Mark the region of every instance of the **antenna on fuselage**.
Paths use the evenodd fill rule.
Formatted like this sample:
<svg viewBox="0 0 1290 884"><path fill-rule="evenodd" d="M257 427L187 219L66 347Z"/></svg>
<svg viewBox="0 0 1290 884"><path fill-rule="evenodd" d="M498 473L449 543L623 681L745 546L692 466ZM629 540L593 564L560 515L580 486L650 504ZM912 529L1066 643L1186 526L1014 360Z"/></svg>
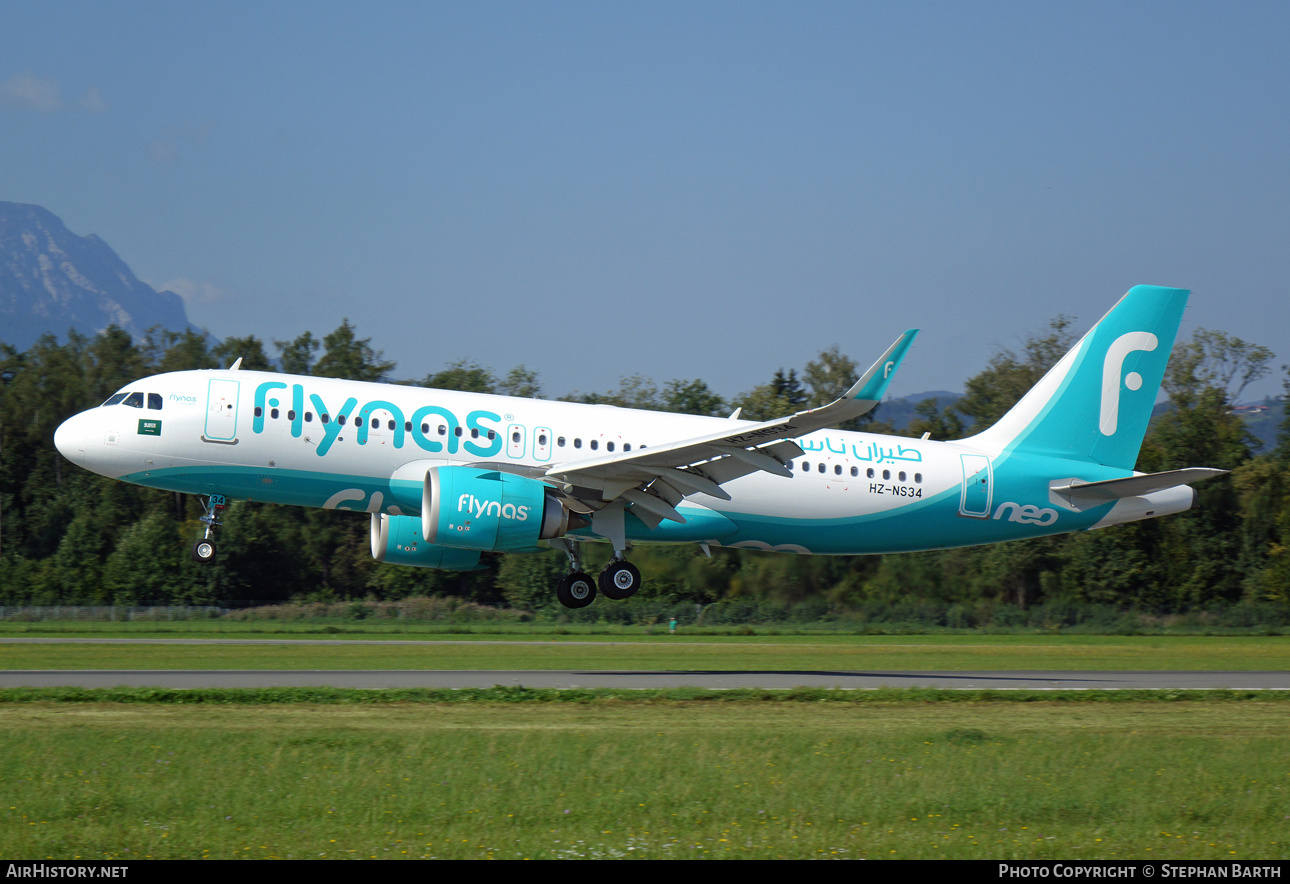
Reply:
<svg viewBox="0 0 1290 884"><path fill-rule="evenodd" d="M239 370L241 366L242 361L242 357L240 357L227 369L231 371Z"/></svg>

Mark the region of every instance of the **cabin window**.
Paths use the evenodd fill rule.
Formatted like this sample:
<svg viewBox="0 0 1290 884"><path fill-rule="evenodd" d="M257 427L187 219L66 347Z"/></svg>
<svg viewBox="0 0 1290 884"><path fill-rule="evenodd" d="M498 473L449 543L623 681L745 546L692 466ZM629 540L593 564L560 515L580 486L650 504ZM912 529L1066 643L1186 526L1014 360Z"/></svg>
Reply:
<svg viewBox="0 0 1290 884"><path fill-rule="evenodd" d="M612 452L615 450L615 443L611 441L606 444L607 451Z"/></svg>
<svg viewBox="0 0 1290 884"><path fill-rule="evenodd" d="M914 477L915 483L921 484L923 480L922 473L915 473Z"/></svg>
<svg viewBox="0 0 1290 884"><path fill-rule="evenodd" d="M565 447L566 443L565 437L557 437L557 447Z"/></svg>
<svg viewBox="0 0 1290 884"><path fill-rule="evenodd" d="M804 472L809 472L810 468L809 462L803 461L801 465L801 470Z"/></svg>
<svg viewBox="0 0 1290 884"><path fill-rule="evenodd" d="M873 468L868 468L866 472L866 476L871 479L875 477L875 472Z"/></svg>
<svg viewBox="0 0 1290 884"><path fill-rule="evenodd" d="M487 430L487 437L490 441L496 439L496 434L494 430Z"/></svg>
<svg viewBox="0 0 1290 884"><path fill-rule="evenodd" d="M906 472L902 471L898 475L898 480L902 482L906 481Z"/></svg>
<svg viewBox="0 0 1290 884"><path fill-rule="evenodd" d="M305 422L312 422L313 417L312 412L306 411L304 414L304 418Z"/></svg>
<svg viewBox="0 0 1290 884"><path fill-rule="evenodd" d="M279 409L273 408L270 412L270 417L273 419L277 419L279 416Z"/></svg>
<svg viewBox="0 0 1290 884"><path fill-rule="evenodd" d="M463 434L462 427L458 426L454 428L454 435L460 438Z"/></svg>
<svg viewBox="0 0 1290 884"><path fill-rule="evenodd" d="M598 440L590 440L590 448L593 450L598 450L599 445Z"/></svg>
<svg viewBox="0 0 1290 884"><path fill-rule="evenodd" d="M520 432L516 431L512 433L511 439L512 443L518 444L520 441ZM540 444L544 442L544 437L540 440Z"/></svg>
<svg viewBox="0 0 1290 884"><path fill-rule="evenodd" d="M835 465L834 470L835 475L842 475L842 469L841 465Z"/></svg>
<svg viewBox="0 0 1290 884"><path fill-rule="evenodd" d="M579 438L575 438L573 446L576 449L580 449L582 446L582 440Z"/></svg>
<svg viewBox="0 0 1290 884"><path fill-rule="evenodd" d="M129 394L124 400L123 404L132 407L139 408L143 408L143 394L140 392L135 392Z"/></svg>
<svg viewBox="0 0 1290 884"><path fill-rule="evenodd" d="M429 425L426 423L421 423L421 433L424 435L428 435L429 431Z"/></svg>
<svg viewBox="0 0 1290 884"><path fill-rule="evenodd" d="M547 443L547 437L544 433L539 435L538 440L538 444L541 446L545 446ZM518 439L514 440L518 442Z"/></svg>
<svg viewBox="0 0 1290 884"><path fill-rule="evenodd" d="M882 476L884 480L889 480L891 476L890 470L883 470Z"/></svg>
<svg viewBox="0 0 1290 884"><path fill-rule="evenodd" d="M289 410L287 415L289 420L294 421L296 418L296 413L294 409Z"/></svg>
<svg viewBox="0 0 1290 884"><path fill-rule="evenodd" d="M254 408L254 416L258 418L262 417L263 411L259 405Z"/></svg>
<svg viewBox="0 0 1290 884"><path fill-rule="evenodd" d="M471 438L476 440L479 436L479 432L477 428L471 428Z"/></svg>
<svg viewBox="0 0 1290 884"><path fill-rule="evenodd" d="M320 414L320 419L321 423L326 424L330 423L330 415L325 413Z"/></svg>
<svg viewBox="0 0 1290 884"><path fill-rule="evenodd" d="M412 432L412 423L406 420L404 428L405 432ZM423 433L425 432L423 428Z"/></svg>
<svg viewBox="0 0 1290 884"><path fill-rule="evenodd" d="M151 410L161 410L163 406L163 400L161 394L152 393L148 393L148 408Z"/></svg>
<svg viewBox="0 0 1290 884"><path fill-rule="evenodd" d="M818 465L818 473L822 474L826 472L826 466L823 462Z"/></svg>
<svg viewBox="0 0 1290 884"><path fill-rule="evenodd" d="M632 450L632 448L631 443L625 443L623 447L624 452L628 452Z"/></svg>
<svg viewBox="0 0 1290 884"><path fill-rule="evenodd" d="M851 477L858 477L859 471L857 467L853 466L850 469L850 473Z"/></svg>
<svg viewBox="0 0 1290 884"><path fill-rule="evenodd" d="M342 415L337 418L338 423L343 426L347 423L347 415ZM357 417L355 420L357 421Z"/></svg>

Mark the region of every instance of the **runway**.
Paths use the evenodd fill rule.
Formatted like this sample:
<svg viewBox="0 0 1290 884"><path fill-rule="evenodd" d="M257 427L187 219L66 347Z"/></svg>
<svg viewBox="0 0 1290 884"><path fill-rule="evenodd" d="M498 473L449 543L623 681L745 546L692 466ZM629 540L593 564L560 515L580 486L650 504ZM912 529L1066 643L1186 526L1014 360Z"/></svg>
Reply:
<svg viewBox="0 0 1290 884"><path fill-rule="evenodd" d="M1199 689L1290 690L1290 671L721 671L502 670L0 670L0 688L27 687L149 687L179 689L214 688L325 687L369 689L408 688L487 688L497 686L570 689L583 688L654 689L691 687L713 689L773 689L818 688L864 690L887 688L932 688L970 690L1194 690Z"/></svg>
<svg viewBox="0 0 1290 884"><path fill-rule="evenodd" d="M646 689L690 688L721 689L771 689L816 688L862 690L889 688L929 688L971 690L1190 690L1213 689L1250 690L1290 690L1290 671L1036 670L996 671L822 670L629 670L613 669L513 670L359 669L337 670L227 670L62 669L56 670L0 670L0 687L149 687L179 689L218 688L323 687L366 689L417 688L487 688L496 686L567 689L588 688ZM0 644L117 644L230 645L412 645L479 644L479 640L381 640L265 638L244 639L200 638L2 637ZM488 640L489 644L549 646L548 640ZM614 641L577 642L581 645L620 645Z"/></svg>

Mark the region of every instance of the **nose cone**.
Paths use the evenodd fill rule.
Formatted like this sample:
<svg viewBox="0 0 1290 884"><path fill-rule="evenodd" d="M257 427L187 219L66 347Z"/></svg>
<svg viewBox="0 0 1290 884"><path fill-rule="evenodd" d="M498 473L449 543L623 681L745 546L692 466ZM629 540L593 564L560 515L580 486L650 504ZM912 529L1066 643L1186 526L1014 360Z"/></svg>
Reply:
<svg viewBox="0 0 1290 884"><path fill-rule="evenodd" d="M55 446L63 456L77 465L86 466L88 442L89 418L89 412L83 412L70 418L62 423L55 432L54 441Z"/></svg>

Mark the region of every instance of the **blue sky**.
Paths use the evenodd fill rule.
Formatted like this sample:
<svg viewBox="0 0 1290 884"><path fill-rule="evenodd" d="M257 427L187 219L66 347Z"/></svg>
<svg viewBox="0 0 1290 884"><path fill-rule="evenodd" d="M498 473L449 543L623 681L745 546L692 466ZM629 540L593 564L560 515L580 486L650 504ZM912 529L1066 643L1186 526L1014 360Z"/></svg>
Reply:
<svg viewBox="0 0 1290 884"><path fill-rule="evenodd" d="M906 327L924 329L891 392L956 389L1001 346L1014 347L1061 312L1088 326L1134 283L1159 283L1194 289L1183 332L1213 327L1269 347L1290 363L1286 244L1290 241L1290 5L1283 3L430 3L0 3L0 199L45 205L78 234L99 233L144 280L184 294L191 320L217 334L289 339L308 329L323 335L347 317L411 378L465 357L504 372L520 362L538 371L547 395L614 388L622 375L704 379L728 397L767 381L778 367L799 367L833 343L865 365ZM1255 392L1279 394L1281 372Z"/></svg>

